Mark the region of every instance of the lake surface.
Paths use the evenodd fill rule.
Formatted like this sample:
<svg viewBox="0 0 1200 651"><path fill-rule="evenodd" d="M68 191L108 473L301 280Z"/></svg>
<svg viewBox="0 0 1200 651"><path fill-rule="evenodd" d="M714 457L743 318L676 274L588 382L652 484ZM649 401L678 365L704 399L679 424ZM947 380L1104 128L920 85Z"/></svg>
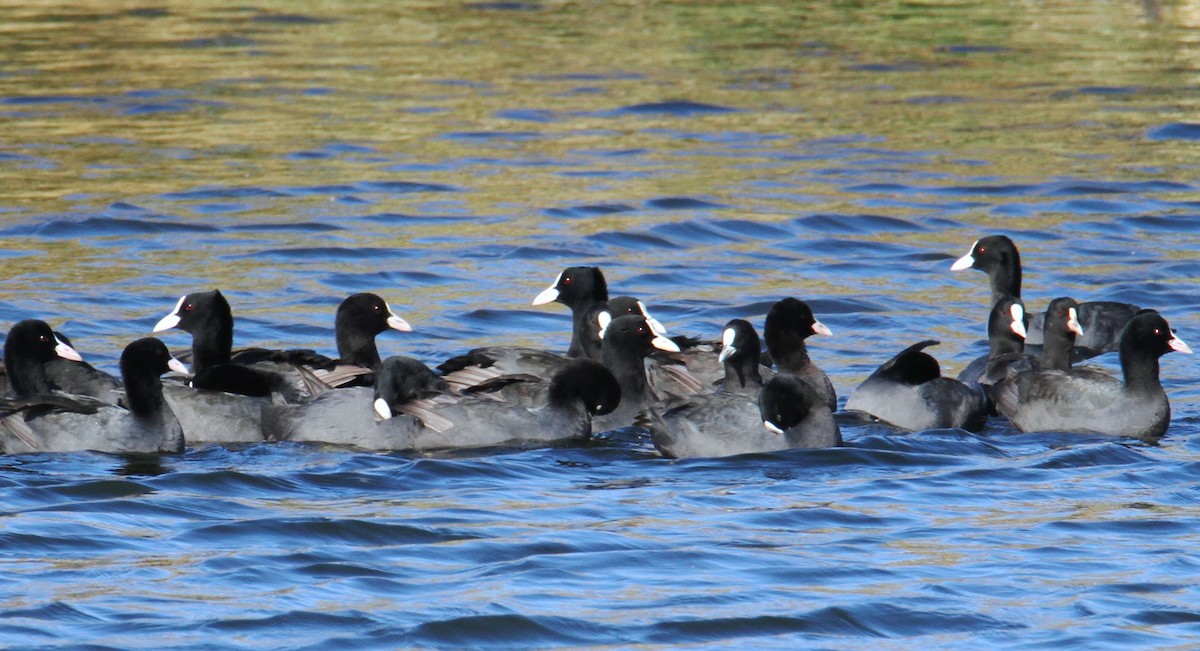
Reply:
<svg viewBox="0 0 1200 651"><path fill-rule="evenodd" d="M69 335L88 360L111 371L123 345L146 334L185 292L221 288L237 316L235 344L333 349L333 309L350 292L379 292L416 330L380 336L380 351L438 361L479 344L510 343L566 349L571 321L563 306L529 307L564 266L602 265L614 294L637 294L673 332L715 337L730 317L761 321L773 300L804 297L835 334L809 347L844 397L879 364L910 343L933 336L945 371L953 375L982 350L989 289L983 274L948 268L982 234L1007 233L1021 246L1030 309L1060 295L1121 300L1159 309L1185 341L1200 342L1199 5L1148 1L1094 3L447 3L60 3L6 9L0 48L1 321L40 317ZM210 649L577 648L1195 648L1200 636L1200 399L1196 357L1170 354L1161 367L1175 417L1162 444L1058 434L1020 434L998 419L980 433L845 426L846 448L706 460L664 461L647 444L603 442L580 449L494 450L428 457L295 445L196 448L152 461L89 453L0 456L0 645L16 648Z"/></svg>

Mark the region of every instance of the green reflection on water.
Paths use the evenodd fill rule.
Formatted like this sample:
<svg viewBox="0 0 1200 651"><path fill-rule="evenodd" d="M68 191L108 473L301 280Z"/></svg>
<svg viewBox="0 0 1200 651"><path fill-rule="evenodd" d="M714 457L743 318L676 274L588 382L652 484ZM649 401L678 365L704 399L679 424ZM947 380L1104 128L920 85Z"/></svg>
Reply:
<svg viewBox="0 0 1200 651"><path fill-rule="evenodd" d="M445 196L351 192L371 202L365 212L497 215L515 224L509 236L539 230L545 208L684 195L733 206L725 216L779 221L801 212L854 211L866 195L820 173L845 163L801 155L822 138L862 138L864 147L929 154L922 166L936 185L979 175L1015 184L1073 175L1096 179L1191 178L1196 158L1191 142L1147 140L1146 129L1196 115L1196 32L1200 9L1195 3L736 2L530 2L508 11L486 3L394 2L246 3L56 3L8 8L0 32L0 121L5 133L0 152L17 156L0 162L6 222L96 210L118 200L204 222L214 218L188 202L163 200L162 194L209 186L284 188L389 180L445 184L467 190ZM222 220L301 221L365 210L330 204L331 196L249 199ZM100 268L112 253L89 246L15 242L8 248L34 247L48 266L68 261ZM680 99L737 110L682 118L657 114L613 117L615 108ZM413 226L376 246L395 246L417 236L491 237L494 225L456 222ZM622 229L647 220L643 212L604 215L568 224L575 234ZM205 252L147 252L148 262L200 274ZM731 159L728 144L705 139L751 133L750 152ZM1044 211L1024 222L1032 227L1059 224L1066 216ZM352 143L364 149L321 155L330 143ZM512 111L543 111L544 119L513 119ZM249 260L235 274L212 281L240 280L255 262ZM330 236L351 246L360 238L348 231ZM920 207L896 207L887 213L902 218ZM886 180L888 164L864 165ZM777 191L747 191L770 182L785 186ZM988 215L967 213L963 220L986 222Z"/></svg>

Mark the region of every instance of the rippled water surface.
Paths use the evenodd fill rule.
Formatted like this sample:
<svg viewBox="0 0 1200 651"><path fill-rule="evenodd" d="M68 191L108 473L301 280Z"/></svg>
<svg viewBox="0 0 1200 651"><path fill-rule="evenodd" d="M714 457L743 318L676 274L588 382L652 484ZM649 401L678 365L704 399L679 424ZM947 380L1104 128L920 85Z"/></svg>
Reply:
<svg viewBox="0 0 1200 651"><path fill-rule="evenodd" d="M528 306L565 265L601 264L615 294L638 294L674 332L712 336L734 316L760 323L769 304L784 295L805 298L837 335L809 346L843 396L899 348L935 336L944 369L953 374L985 348L986 277L947 269L980 235L1002 231L1018 241L1025 263L1025 300L1037 309L1056 295L1129 301L1161 310L1185 340L1200 341L1196 251L1200 221L1198 4L1148 1L1091 3L556 3L56 3L6 9L0 44L1 321L41 317L70 336L89 360L112 371L123 344L146 333L184 292L219 287L234 304L237 344L333 349L332 310L350 292L377 291L417 330L380 336L381 351L437 361L481 343L521 343L565 350L571 321L562 306ZM578 449L492 450L428 457L293 445L198 447L156 460L74 453L0 457L0 644L17 648L565 648L1192 648L1200 643L1200 400L1196 358L1173 353L1162 364L1175 418L1163 443L1019 432L997 419L983 431L893 432L878 426L845 426L846 448L707 460L663 461L649 445L604 443ZM166 333L170 346L187 346L186 334Z"/></svg>

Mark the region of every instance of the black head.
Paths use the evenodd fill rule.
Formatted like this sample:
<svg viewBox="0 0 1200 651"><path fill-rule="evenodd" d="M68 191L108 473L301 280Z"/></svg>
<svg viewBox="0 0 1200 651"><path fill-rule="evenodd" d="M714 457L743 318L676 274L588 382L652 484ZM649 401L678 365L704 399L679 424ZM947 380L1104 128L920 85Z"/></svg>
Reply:
<svg viewBox="0 0 1200 651"><path fill-rule="evenodd" d="M751 355L757 362L761 352L761 343L758 333L751 323L743 319L731 319L722 330L722 349L718 360L723 362L731 358L744 358Z"/></svg>
<svg viewBox="0 0 1200 651"><path fill-rule="evenodd" d="M1022 344L1027 334L1026 323L1026 315L1023 302L1020 298L1012 297L1005 297L998 301L993 307L988 324L988 334L990 339L998 339Z"/></svg>
<svg viewBox="0 0 1200 651"><path fill-rule="evenodd" d="M34 319L19 321L10 330L5 341L5 354L6 364L11 367L8 361L13 354L21 355L40 363L44 363L60 357L80 361L78 353L65 341L58 337L46 322Z"/></svg>
<svg viewBox="0 0 1200 651"><path fill-rule="evenodd" d="M381 400L394 410L396 406L412 400L426 398L449 391L449 386L445 380L419 360L402 356L392 356L383 361L376 375L376 379L374 396L377 402Z"/></svg>
<svg viewBox="0 0 1200 651"><path fill-rule="evenodd" d="M757 369L761 356L761 343L758 333L750 322L742 319L732 319L722 328L721 350L717 360L725 367L726 381L730 381L732 372L742 387L747 383L746 373L750 371L756 383L761 381Z"/></svg>
<svg viewBox="0 0 1200 651"><path fill-rule="evenodd" d="M765 383L759 394L759 405L760 415L764 423L768 428L780 433L784 432L800 423L815 408L825 408L821 400L811 386L794 376L787 374L780 374L773 377Z"/></svg>
<svg viewBox="0 0 1200 651"><path fill-rule="evenodd" d="M346 298L339 304L335 319L335 327L339 330L345 327L356 328L373 336L391 329L407 332L412 330L411 326L403 319L395 315L385 301L374 293L357 293Z"/></svg>
<svg viewBox="0 0 1200 651"><path fill-rule="evenodd" d="M126 404L135 415L146 417L156 413L164 405L159 377L170 370L186 374L187 368L171 356L165 344L155 338L141 338L127 345L121 355L119 363L126 392Z"/></svg>
<svg viewBox="0 0 1200 651"><path fill-rule="evenodd" d="M644 356L656 349L679 353L679 347L669 339L655 333L653 329L644 317L637 315L627 315L614 318L602 332L602 354L607 356L611 350L638 354Z"/></svg>
<svg viewBox="0 0 1200 651"><path fill-rule="evenodd" d="M608 302L608 306L613 316L638 315L647 316L643 305L636 298L629 296L620 296L612 298Z"/></svg>
<svg viewBox="0 0 1200 651"><path fill-rule="evenodd" d="M988 274L991 280L994 302L1003 296L1020 296L1022 277L1020 257L1017 248L1011 239L1003 235L991 235L980 239L973 244L970 251L952 264L951 271L957 271L970 268L980 270Z"/></svg>
<svg viewBox="0 0 1200 651"><path fill-rule="evenodd" d="M1191 347L1174 334L1166 320L1156 310L1141 310L1128 323L1122 332L1120 342L1121 357L1125 357L1129 348L1146 351L1157 357L1173 351L1192 353Z"/></svg>
<svg viewBox="0 0 1200 651"><path fill-rule="evenodd" d="M601 415L609 413L616 409L620 402L621 388L613 374L603 365L595 361L581 359L572 361L552 377L549 392L550 404L566 405L580 400L591 415Z"/></svg>
<svg viewBox="0 0 1200 651"><path fill-rule="evenodd" d="M82 361L81 357L72 347L58 339L48 324L43 321L30 319L19 322L10 329L4 345L4 360L11 392L18 397L26 397L47 392L54 388L47 378L43 365L59 357L73 361Z"/></svg>
<svg viewBox="0 0 1200 651"><path fill-rule="evenodd" d="M1066 335L1072 339L1076 335L1080 336L1084 334L1078 318L1079 304L1071 297L1060 297L1051 301L1046 309L1043 328L1045 332L1056 332Z"/></svg>
<svg viewBox="0 0 1200 651"><path fill-rule="evenodd" d="M772 357L776 361L787 358L792 351L802 348L804 339L814 334L831 335L830 329L816 319L807 303L795 298L785 298L774 304L766 317L764 324L764 335L767 347Z"/></svg>
<svg viewBox="0 0 1200 651"><path fill-rule="evenodd" d="M967 254L957 260L952 266L953 271L969 268L980 270L987 272L994 268L1011 266L1015 263L1019 268L1020 262L1019 253L1014 243L1009 237L1002 235L991 235L977 240Z"/></svg>
<svg viewBox="0 0 1200 651"><path fill-rule="evenodd" d="M607 303L609 311L613 317L628 315L638 315L644 317L656 333L664 336L668 333L665 328L658 320L651 316L644 303L632 296L620 296L610 299Z"/></svg>
<svg viewBox="0 0 1200 651"><path fill-rule="evenodd" d="M541 305L552 302L558 302L571 307L587 305L597 301L608 301L607 285L603 274L598 267L569 267L561 272L555 282L533 300L533 305Z"/></svg>
<svg viewBox="0 0 1200 651"><path fill-rule="evenodd" d="M158 339L153 337L139 339L126 346L120 358L119 364L123 377L128 377L131 372L136 373L140 371L158 376L173 370L186 373L186 368L171 356L168 349L164 343Z"/></svg>
<svg viewBox="0 0 1200 651"><path fill-rule="evenodd" d="M186 295L181 298L173 311L161 319L154 327L153 332L159 332L176 327L191 334L196 334L196 330L205 324L216 323L227 327L232 333L232 313L228 303L218 289L205 292L197 292Z"/></svg>

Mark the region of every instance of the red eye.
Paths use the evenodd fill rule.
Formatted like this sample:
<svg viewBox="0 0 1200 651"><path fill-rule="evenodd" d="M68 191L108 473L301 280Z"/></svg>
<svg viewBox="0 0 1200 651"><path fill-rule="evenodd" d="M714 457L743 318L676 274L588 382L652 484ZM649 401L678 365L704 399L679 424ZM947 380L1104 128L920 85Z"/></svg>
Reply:
<svg viewBox="0 0 1200 651"><path fill-rule="evenodd" d="M570 285L572 282L572 277L568 276L566 276L562 279L562 283L565 285Z"/></svg>
<svg viewBox="0 0 1200 651"><path fill-rule="evenodd" d="M981 254L985 252L985 247L979 247L977 252Z"/></svg>
<svg viewBox="0 0 1200 651"><path fill-rule="evenodd" d="M1161 335L1162 333L1161 329L1157 328L1155 328L1154 331L1154 335Z"/></svg>
<svg viewBox="0 0 1200 651"><path fill-rule="evenodd" d="M190 303L188 303L184 305L184 311L192 311L194 308L194 304Z"/></svg>
<svg viewBox="0 0 1200 651"><path fill-rule="evenodd" d="M373 305L373 310L377 312L381 310L381 307L377 305L375 305L374 307Z"/></svg>
<svg viewBox="0 0 1200 651"><path fill-rule="evenodd" d="M39 337L39 341L47 341L50 339L44 335L40 335Z"/></svg>

